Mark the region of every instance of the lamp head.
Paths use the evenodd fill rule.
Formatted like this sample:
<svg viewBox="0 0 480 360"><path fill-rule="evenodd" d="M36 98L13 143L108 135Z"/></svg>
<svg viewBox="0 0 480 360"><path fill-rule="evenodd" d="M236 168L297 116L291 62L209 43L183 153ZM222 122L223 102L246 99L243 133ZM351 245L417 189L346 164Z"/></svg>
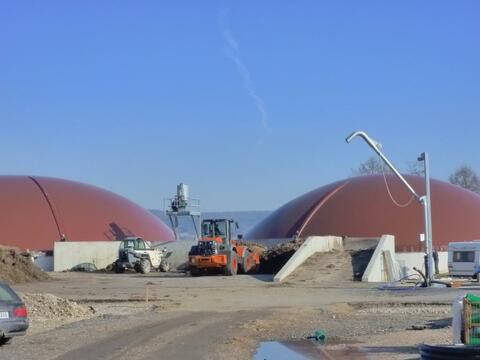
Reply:
<svg viewBox="0 0 480 360"><path fill-rule="evenodd" d="M359 136L363 138L367 143L379 150L382 148L382 145L378 142L375 140L371 138L363 131L358 131L354 132L346 138L346 142L349 143L356 137Z"/></svg>
<svg viewBox="0 0 480 360"><path fill-rule="evenodd" d="M347 143L350 143L357 135L358 137L359 132L357 131L358 132L354 132L351 134L345 139Z"/></svg>

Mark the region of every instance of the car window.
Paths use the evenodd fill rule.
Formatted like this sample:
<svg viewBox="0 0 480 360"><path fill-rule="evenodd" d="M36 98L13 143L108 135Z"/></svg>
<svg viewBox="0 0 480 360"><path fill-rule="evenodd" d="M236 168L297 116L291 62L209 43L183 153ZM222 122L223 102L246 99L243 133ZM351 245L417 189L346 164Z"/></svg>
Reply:
<svg viewBox="0 0 480 360"><path fill-rule="evenodd" d="M10 288L4 285L0 285L0 301L6 301L19 300L19 299Z"/></svg>
<svg viewBox="0 0 480 360"><path fill-rule="evenodd" d="M146 249L145 244L143 240L137 240L137 245L136 249L140 250L144 250Z"/></svg>
<svg viewBox="0 0 480 360"><path fill-rule="evenodd" d="M134 249L135 245L135 241L133 240L127 240L129 241L124 241L123 246L123 248L127 249L129 248Z"/></svg>

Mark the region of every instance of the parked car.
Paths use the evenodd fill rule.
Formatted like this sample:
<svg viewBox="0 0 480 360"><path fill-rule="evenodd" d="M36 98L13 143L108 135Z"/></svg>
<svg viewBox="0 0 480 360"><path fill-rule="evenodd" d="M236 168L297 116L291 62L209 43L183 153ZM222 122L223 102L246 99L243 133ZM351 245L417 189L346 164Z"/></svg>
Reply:
<svg viewBox="0 0 480 360"><path fill-rule="evenodd" d="M15 336L25 335L28 328L29 324L26 306L19 296L14 291L7 283L0 282L0 345L6 344Z"/></svg>

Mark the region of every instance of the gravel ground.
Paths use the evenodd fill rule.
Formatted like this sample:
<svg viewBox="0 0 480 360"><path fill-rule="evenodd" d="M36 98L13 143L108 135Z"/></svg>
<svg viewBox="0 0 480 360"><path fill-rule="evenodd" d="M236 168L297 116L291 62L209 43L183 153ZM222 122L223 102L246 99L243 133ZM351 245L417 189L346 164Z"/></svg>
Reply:
<svg viewBox="0 0 480 360"><path fill-rule="evenodd" d="M269 340L297 342L320 328L327 333L329 341L328 347L354 347L373 359L396 359L415 358L417 344L424 342L444 343L450 341L450 303L465 290L454 289L421 289L409 292L379 291L374 284L348 283L297 282L293 284L273 284L270 276L239 276L235 277L215 276L193 278L180 274L104 274L62 273L52 275L53 281L15 286L20 292L42 294L38 299L53 304L60 303L72 308L71 316L63 316L62 312L44 328L35 320L42 317L32 311L32 332L0 350L3 357L10 359L79 359L83 353L90 358L115 359L179 359L224 359L226 353L230 359L251 359L259 342ZM425 330L409 330L414 326ZM46 293L69 301L59 300Z"/></svg>

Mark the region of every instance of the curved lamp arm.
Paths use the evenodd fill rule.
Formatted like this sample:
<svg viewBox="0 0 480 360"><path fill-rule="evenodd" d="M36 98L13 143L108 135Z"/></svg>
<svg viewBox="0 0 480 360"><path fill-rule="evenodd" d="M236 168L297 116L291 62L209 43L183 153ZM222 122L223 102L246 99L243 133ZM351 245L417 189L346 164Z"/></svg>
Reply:
<svg viewBox="0 0 480 360"><path fill-rule="evenodd" d="M394 173L402 182L406 187L415 197L417 201L422 202L421 197L417 194L413 188L400 173L381 151L381 144L369 137L367 133L363 131L354 132L346 138L346 142L349 143L355 138L359 136L364 139L367 144L376 152L385 163Z"/></svg>

